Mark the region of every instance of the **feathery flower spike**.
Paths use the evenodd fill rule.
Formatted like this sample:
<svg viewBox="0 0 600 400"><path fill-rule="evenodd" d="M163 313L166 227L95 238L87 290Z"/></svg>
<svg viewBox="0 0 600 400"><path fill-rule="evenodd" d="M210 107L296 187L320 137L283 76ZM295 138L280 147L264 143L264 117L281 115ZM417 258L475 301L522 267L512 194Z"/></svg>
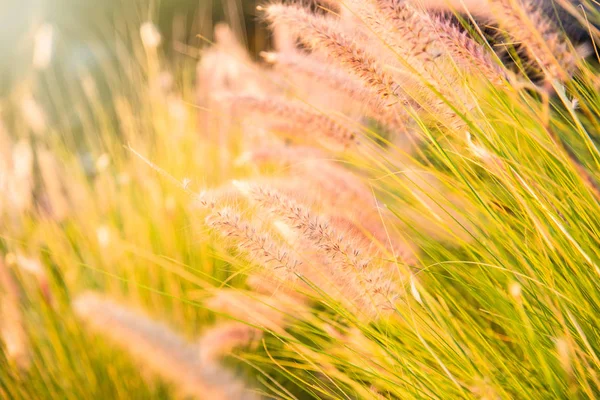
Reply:
<svg viewBox="0 0 600 400"><path fill-rule="evenodd" d="M109 338L113 342L132 354L142 365L148 367L159 376L176 384L183 393L201 399L208 398L218 400L257 399L258 397L249 391L239 379L218 364L212 363L202 363L197 347L188 343L165 326L109 300L92 293L88 293L78 297L73 304L75 311L84 321L90 329Z"/></svg>

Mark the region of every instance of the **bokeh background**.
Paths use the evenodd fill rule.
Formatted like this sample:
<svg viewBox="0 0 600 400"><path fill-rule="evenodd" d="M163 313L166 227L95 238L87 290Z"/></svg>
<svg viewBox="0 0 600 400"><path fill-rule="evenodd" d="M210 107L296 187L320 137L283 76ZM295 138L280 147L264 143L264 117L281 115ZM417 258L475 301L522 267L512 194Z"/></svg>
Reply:
<svg viewBox="0 0 600 400"><path fill-rule="evenodd" d="M53 51L52 66L47 70L51 77L60 81L72 78L73 71L85 69L100 77L102 67L119 61L117 53L120 45L129 46L134 38L128 37L143 21L152 21L158 26L163 37L162 50L172 59L197 56L196 51L211 42L214 25L219 22L227 22L241 41L249 47L252 55L268 46L269 36L256 16L256 7L260 0L165 0L161 1L141 0L116 0L100 1L78 0L4 0L1 5L0 22L0 95L5 95L30 73L32 48L36 32L42 24L52 25Z"/></svg>
<svg viewBox="0 0 600 400"><path fill-rule="evenodd" d="M118 89L123 93L133 90L138 82L129 78L129 73L138 69L141 49L140 28L143 23L151 22L159 29L162 39L158 49L160 58L169 63L169 69L184 77L187 87L193 87L196 78L193 68L203 49L212 44L215 24L223 22L229 25L241 43L248 48L253 57L270 46L270 34L258 18L256 8L261 0L116 0L100 1L78 0L5 0L0 7L0 109L5 123L11 126L11 118L22 113L23 99L33 94L35 101L44 112L45 121L63 133L68 132L72 137L83 138L87 132L80 110L76 110L72 105L81 103L81 95L88 82L93 82L94 91L107 109L113 108L115 82L123 86ZM45 36L51 43L50 65L36 69L33 61L36 36ZM117 118L113 111L112 122L117 126Z"/></svg>

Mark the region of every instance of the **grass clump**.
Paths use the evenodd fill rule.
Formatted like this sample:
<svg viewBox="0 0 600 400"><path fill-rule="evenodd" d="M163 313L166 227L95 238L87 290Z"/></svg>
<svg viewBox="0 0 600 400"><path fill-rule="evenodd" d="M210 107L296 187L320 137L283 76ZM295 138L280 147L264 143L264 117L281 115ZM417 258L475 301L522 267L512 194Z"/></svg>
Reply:
<svg viewBox="0 0 600 400"><path fill-rule="evenodd" d="M543 77L535 81L503 64L484 37L469 33L452 18L409 2L386 0L339 0L313 7L274 3L258 9L274 31L276 49L262 54L264 61L254 61L225 25L216 26L215 43L203 50L199 61L171 65L161 56L161 35L151 23L140 21L139 39L132 40L131 53L109 77L111 101L100 100L91 80L68 96L87 134L74 135L68 119L49 120L36 102L33 80L3 102L2 156L0 209L3 225L0 266L1 328L0 395L9 398L111 398L191 396L201 398L445 398L596 398L600 392L598 323L600 255L597 128L600 124L597 67L584 60L564 32L528 3L489 0L499 27L525 47L523 64Z"/></svg>

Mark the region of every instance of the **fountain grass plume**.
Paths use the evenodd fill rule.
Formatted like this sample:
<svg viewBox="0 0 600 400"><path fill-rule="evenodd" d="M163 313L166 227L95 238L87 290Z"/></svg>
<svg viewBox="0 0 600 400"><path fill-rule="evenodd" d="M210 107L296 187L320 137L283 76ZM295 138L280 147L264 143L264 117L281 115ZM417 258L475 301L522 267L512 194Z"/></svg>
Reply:
<svg viewBox="0 0 600 400"><path fill-rule="evenodd" d="M25 323L21 301L20 288L12 273L2 258L0 256L0 343L6 356L22 371L29 369L31 362L31 351L28 337L24 323Z"/></svg>
<svg viewBox="0 0 600 400"><path fill-rule="evenodd" d="M341 226L336 226L323 215L314 214L310 209L292 199L273 189L240 182L234 183L242 193L258 205L258 207L281 219L283 223L294 231L302 247L307 250L306 246L310 246L317 250L317 262L313 265L322 266L322 273L335 284L339 283L340 294L343 299L358 307L370 319L384 314L393 309L394 302L403 292L394 278L388 275L389 271L380 267L381 255L364 236L359 235ZM403 271L401 280L408 276L408 271Z"/></svg>
<svg viewBox="0 0 600 400"><path fill-rule="evenodd" d="M378 61L375 56L368 51L363 44L344 29L339 28L335 19L313 14L301 7L295 6L287 6L280 4L273 4L264 8L265 17L272 25L283 24L288 26L294 35L304 44L313 50L326 51L328 57L362 81L364 85L372 89L382 99L391 103L403 101L403 97L399 86Z"/></svg>
<svg viewBox="0 0 600 400"><path fill-rule="evenodd" d="M525 48L530 59L535 61L542 69L550 85L554 80L567 81L574 72L578 61L577 54L560 28L555 23L545 16L536 1L530 0L521 1L509 0L489 0L488 4L492 13L502 29L518 43Z"/></svg>
<svg viewBox="0 0 600 400"><path fill-rule="evenodd" d="M273 131L287 133L304 140L313 141L335 149L346 149L355 143L357 134L328 115L324 112L311 109L302 103L274 97L263 98L252 96L239 96L233 95L225 98L236 114L243 113L257 114L267 120L266 126L273 126Z"/></svg>
<svg viewBox="0 0 600 400"><path fill-rule="evenodd" d="M196 346L191 345L167 327L123 306L93 293L86 293L76 298L73 304L74 310L90 330L106 337L129 353L145 368L176 385L182 394L199 398L224 399L255 399L260 398L252 393L241 380L211 359L209 363L204 363Z"/></svg>
<svg viewBox="0 0 600 400"><path fill-rule="evenodd" d="M293 252L280 243L272 235L249 222L244 221L240 214L231 208L217 208L208 215L205 220L206 224L217 232L221 236L230 240L232 244L252 262L259 267L268 269L274 274L286 281L295 281L298 268L302 265L302 261L296 258Z"/></svg>
<svg viewBox="0 0 600 400"><path fill-rule="evenodd" d="M325 63L307 55L289 51L282 53L262 53L263 58L268 62L274 64L279 70L293 74L300 74L323 84L335 91L342 93L355 103L359 104L364 113L399 135L407 133L410 116L403 106L395 106L398 100L381 98L371 87L366 86L359 80L342 69L330 63Z"/></svg>

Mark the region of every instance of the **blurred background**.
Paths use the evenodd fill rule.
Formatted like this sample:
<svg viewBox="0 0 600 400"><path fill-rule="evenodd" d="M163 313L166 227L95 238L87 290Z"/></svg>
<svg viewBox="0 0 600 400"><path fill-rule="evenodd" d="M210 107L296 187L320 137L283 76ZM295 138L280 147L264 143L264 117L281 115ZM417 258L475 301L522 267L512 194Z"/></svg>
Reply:
<svg viewBox="0 0 600 400"><path fill-rule="evenodd" d="M151 22L160 31L159 57L167 63L166 68L176 73L188 89L194 86L195 78L194 69L202 48L208 47L213 41L214 26L221 21L227 23L242 44L249 48L252 57L269 46L269 34L257 17L256 6L261 0L123 0L93 1L83 0L3 0L0 10L0 112L6 125L14 131L13 117L21 114L36 115L35 109L43 110L44 125L55 126L61 136L67 132L74 138L84 138L86 130L82 110L72 106L81 103L81 98L90 87L109 113L113 126L117 125L113 104L115 93L132 93L138 90L140 61L146 57L142 50L140 28L146 22Z"/></svg>
<svg viewBox="0 0 600 400"><path fill-rule="evenodd" d="M260 28L255 11L259 0L117 0L99 1L77 0L4 0L1 7L0 24L0 95L6 95L31 72L33 47L36 35L52 35L53 56L44 78L60 81L71 79L77 70L86 70L99 77L103 66L118 63L120 48L131 46L131 42L139 38L128 37L145 21L152 21L158 26L163 38L161 49L171 59L198 56L197 50L211 42L215 23L223 21L229 24L240 40L248 46L252 55L264 48L268 41L267 31Z"/></svg>

